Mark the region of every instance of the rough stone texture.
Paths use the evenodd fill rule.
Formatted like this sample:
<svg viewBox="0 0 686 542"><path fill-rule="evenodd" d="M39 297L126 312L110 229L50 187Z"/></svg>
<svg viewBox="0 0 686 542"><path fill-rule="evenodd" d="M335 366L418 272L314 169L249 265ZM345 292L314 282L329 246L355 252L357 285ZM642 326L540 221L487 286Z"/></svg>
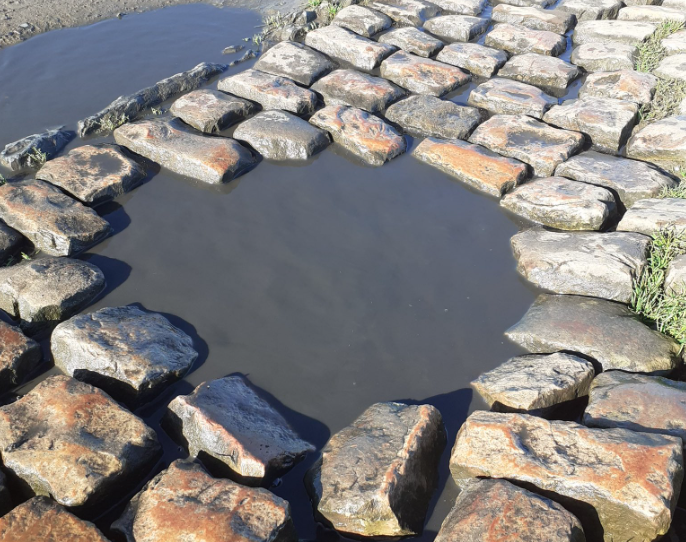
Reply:
<svg viewBox="0 0 686 542"><path fill-rule="evenodd" d="M652 162L669 171L683 171L686 163L686 115L667 118L651 123L633 135L627 145L626 153L628 157Z"/></svg>
<svg viewBox="0 0 686 542"><path fill-rule="evenodd" d="M632 295L634 282L645 267L650 238L640 234L616 232L606 233L565 233L551 232L541 229L530 229L517 234L510 240L519 272L538 287L560 294L572 294L603 298L628 304Z"/></svg>
<svg viewBox="0 0 686 542"><path fill-rule="evenodd" d="M580 148L584 140L584 135L577 133L553 128L528 116L495 115L476 129L470 138L471 143L480 144L497 153L520 160L532 166L535 176L548 176L553 174L556 166L566 160Z"/></svg>
<svg viewBox="0 0 686 542"><path fill-rule="evenodd" d="M590 42L578 46L572 52L570 60L574 64L581 67L588 72L601 72L623 70L633 70L638 54L636 46L613 42L598 43L600 42Z"/></svg>
<svg viewBox="0 0 686 542"><path fill-rule="evenodd" d="M380 77L375 77L355 70L341 69L333 72L324 77L312 86L312 89L322 95L326 105L347 105L360 108L373 113L383 112L389 104L399 99L405 95L405 91L387 80Z"/></svg>
<svg viewBox="0 0 686 542"><path fill-rule="evenodd" d="M439 52L436 58L438 61L458 67L468 71L477 76L490 78L506 63L508 58L506 53L502 51L474 43L455 43L447 46Z"/></svg>
<svg viewBox="0 0 686 542"><path fill-rule="evenodd" d="M394 52L396 48L390 45L378 43L358 35L344 28L335 25L331 25L308 32L305 39L307 45L337 60L349 63L354 67L366 71L370 71L378 67L382 60Z"/></svg>
<svg viewBox="0 0 686 542"><path fill-rule="evenodd" d="M665 276L664 288L665 292L672 294L682 294L686 293L686 253L675 257L670 263Z"/></svg>
<svg viewBox="0 0 686 542"><path fill-rule="evenodd" d="M257 160L250 151L233 139L214 137L199 134L189 129L178 119L169 121L156 119L123 125L115 130L114 135L116 142L132 151L145 157L178 174L212 184L220 184L231 180L243 174L256 166Z"/></svg>
<svg viewBox="0 0 686 542"><path fill-rule="evenodd" d="M563 353L556 353L548 355L525 355L512 358L494 369L481 375L470 384L492 408L499 411L511 411L544 414L548 413L561 404L587 395L595 374L592 363L579 357Z"/></svg>
<svg viewBox="0 0 686 542"><path fill-rule="evenodd" d="M632 372L655 373L668 373L680 365L679 346L674 340L651 329L639 321L635 314L623 305L610 301L570 295L550 295L544 294L539 296L522 320L505 333L508 338L533 353L546 353L558 351L578 352L597 361L604 370L618 369Z"/></svg>
<svg viewBox="0 0 686 542"><path fill-rule="evenodd" d="M75 508L88 508L131 489L155 462L160 453L160 447L155 432L99 389L65 376L50 376L18 401L0 408L0 452L4 467L28 486L32 493L51 496L63 506Z"/></svg>
<svg viewBox="0 0 686 542"><path fill-rule="evenodd" d="M502 3L514 6L523 7L536 7L545 8L553 4L555 0L505 0L500 3Z"/></svg>
<svg viewBox="0 0 686 542"><path fill-rule="evenodd" d="M104 290L106 283L104 275L100 269L89 263L74 259L49 257L0 269L0 307L18 321L23 330L33 332L43 327L53 325L68 318L86 307Z"/></svg>
<svg viewBox="0 0 686 542"><path fill-rule="evenodd" d="M71 150L67 155L53 159L45 164L36 174L36 178L49 182L58 187L84 203L94 206L111 200L129 191L142 182L146 175L144 168L138 163L124 155L122 151L116 145L102 145L96 146L86 145Z"/></svg>
<svg viewBox="0 0 686 542"><path fill-rule="evenodd" d="M426 94L440 97L469 82L471 77L460 69L440 62L411 55L403 51L399 51L384 61L381 65L381 75L409 91L419 94Z"/></svg>
<svg viewBox="0 0 686 542"><path fill-rule="evenodd" d="M47 497L35 497L18 506L0 519L0 542L109 542L92 523L81 520Z"/></svg>
<svg viewBox="0 0 686 542"><path fill-rule="evenodd" d="M574 26L574 15L570 13L566 13L554 10L547 10L534 7L523 7L513 6L506 4L499 4L493 7L491 18L496 22L522 26L534 30L553 32L559 34L564 34Z"/></svg>
<svg viewBox="0 0 686 542"><path fill-rule="evenodd" d="M11 227L17 230L30 240L38 249L50 255L67 256L75 255L100 242L111 233L110 225L93 211L75 200L65 195L58 189L43 181L37 180L23 180L0 185L0 216Z"/></svg>
<svg viewBox="0 0 686 542"><path fill-rule="evenodd" d="M389 107L385 115L388 120L401 126L405 132L415 137L438 137L446 139L466 139L471 133L481 120L481 115L477 109L460 105L431 96L413 95Z"/></svg>
<svg viewBox="0 0 686 542"><path fill-rule="evenodd" d="M162 391L166 386L182 377L191 367L198 355L194 348L192 339L160 314L145 312L134 306L104 308L89 314L76 316L56 327L51 336L51 350L55 365L65 373L77 379L98 386L117 399L129 403L137 404L148 400Z"/></svg>
<svg viewBox="0 0 686 542"><path fill-rule="evenodd" d="M20 171L29 168L36 168L37 166L31 158L36 151L39 151L46 154L48 160L57 155L74 137L74 133L67 131L62 128L60 128L28 136L17 141L6 145L4 149L0 152L0 163L14 171Z"/></svg>
<svg viewBox="0 0 686 542"><path fill-rule="evenodd" d="M265 158L273 160L307 160L327 147L330 143L328 134L293 114L277 110L264 111L240 124L235 130L233 135L237 140L247 142Z"/></svg>
<svg viewBox="0 0 686 542"><path fill-rule="evenodd" d="M601 72L588 75L579 92L579 97L587 97L606 98L631 101L641 105L650 103L654 94L658 78L651 74L637 72L630 69L608 72Z"/></svg>
<svg viewBox="0 0 686 542"><path fill-rule="evenodd" d="M0 393L4 393L24 381L27 376L35 369L42 359L41 347L38 343L24 335L19 329L0 321Z"/></svg>
<svg viewBox="0 0 686 542"><path fill-rule="evenodd" d="M604 20L586 20L577 24L573 36L573 40L574 44L582 44L592 42L607 42L607 41L624 43L629 45L636 46L643 42L655 32L656 26L650 23L630 21Z"/></svg>
<svg viewBox="0 0 686 542"><path fill-rule="evenodd" d="M651 236L664 229L673 229L678 232L686 231L686 199L678 198L656 198L654 199L645 199L638 201L626 212L617 226L617 231L629 231L636 232Z"/></svg>
<svg viewBox="0 0 686 542"><path fill-rule="evenodd" d="M476 189L496 197L500 197L526 178L528 170L526 164L510 158L503 157L492 152L484 147L457 140L443 140L431 138L426 138L415 149L412 154L417 158Z"/></svg>
<svg viewBox="0 0 686 542"><path fill-rule="evenodd" d="M399 403L378 403L371 406L349 426L335 434L323 449L321 458L307 474L306 483L317 512L338 531L354 535L378 537L414 535L421 531L431 496L436 487L439 458L445 446L446 436L439 410L429 405L407 405Z"/></svg>
<svg viewBox="0 0 686 542"><path fill-rule="evenodd" d="M638 21L660 23L672 21L686 22L686 13L677 9L652 5L635 5L624 7L619 11L617 19L627 21Z"/></svg>
<svg viewBox="0 0 686 542"><path fill-rule="evenodd" d="M216 133L244 119L257 111L257 106L250 101L221 92L208 89L203 89L190 92L175 101L171 108L172 114L180 118L187 124L205 133Z"/></svg>
<svg viewBox="0 0 686 542"><path fill-rule="evenodd" d="M555 175L609 188L616 194L627 209L635 204L638 200L656 197L666 188L676 187L676 181L667 175L654 165L648 163L612 156L594 151L588 151L572 157L558 166L555 171Z"/></svg>
<svg viewBox="0 0 686 542"><path fill-rule="evenodd" d="M622 5L621 0L562 0L556 8L560 11L572 14L575 16L578 22L585 21L603 19L615 19Z"/></svg>
<svg viewBox="0 0 686 542"><path fill-rule="evenodd" d="M577 518L553 501L510 483L505 480L483 479L467 483L459 495L453 507L443 523L435 541L440 542L502 542L529 542L536 540L551 542L585 542L583 530Z"/></svg>
<svg viewBox="0 0 686 542"><path fill-rule="evenodd" d="M424 25L424 29L442 40L449 42L467 42L482 34L487 30L490 23L490 19L464 15L444 15L430 19Z"/></svg>
<svg viewBox="0 0 686 542"><path fill-rule="evenodd" d="M5 265L19 250L24 241L24 239L20 233L3 223L5 222L0 221L0 265Z"/></svg>
<svg viewBox="0 0 686 542"><path fill-rule="evenodd" d="M514 80L495 78L481 84L470 93L468 100L469 105L484 109L495 114L527 115L541 120L547 110L558 103L557 99L546 94L541 90L534 86Z"/></svg>
<svg viewBox="0 0 686 542"><path fill-rule="evenodd" d="M439 7L443 12L447 13L476 16L480 14L485 8L487 4L487 0L437 0L431 3L433 3Z"/></svg>
<svg viewBox="0 0 686 542"><path fill-rule="evenodd" d="M497 75L537 86L547 90L552 90L558 93L565 92L570 83L576 79L581 73L578 67L573 65L558 58L532 53L512 57L499 71Z"/></svg>
<svg viewBox="0 0 686 542"><path fill-rule="evenodd" d="M326 57L319 52L305 45L291 41L284 41L275 45L262 54L255 65L255 69L271 74L288 78L304 85L309 86L322 76L334 69L335 65Z"/></svg>
<svg viewBox="0 0 686 542"><path fill-rule="evenodd" d="M616 213L616 204L613 194L606 189L558 177L536 178L520 186L504 197L501 201L501 205L512 212L536 223L563 230L600 230Z"/></svg>
<svg viewBox="0 0 686 542"><path fill-rule="evenodd" d="M337 13L332 22L332 24L345 28L357 34L368 38L391 27L392 21L389 17L375 10L363 6L351 5L342 9Z"/></svg>
<svg viewBox="0 0 686 542"><path fill-rule="evenodd" d="M312 91L302 88L290 79L270 74L254 69L249 69L237 74L221 79L218 83L218 89L259 103L265 109L282 109L300 115L309 115L315 110L317 103L316 95ZM345 31L336 26L338 30Z"/></svg>
<svg viewBox="0 0 686 542"><path fill-rule="evenodd" d="M307 453L315 451L315 447L300 438L278 412L252 390L240 376L231 376L200 384L191 394L176 397L168 406L168 414L173 433L186 443L191 457L197 457L211 466L218 466L223 474L229 473L243 483L254 485L268 484L276 477L285 473L304 458Z"/></svg>
<svg viewBox="0 0 686 542"><path fill-rule="evenodd" d="M226 479L212 478L200 466L189 462L178 460L154 478L129 503L123 514L113 525L113 529L123 533L128 542L178 542L195 540L205 542L297 542L297 537L292 522L289 503L264 489L248 488Z"/></svg>
<svg viewBox="0 0 686 542"><path fill-rule="evenodd" d="M668 531L683 475L682 441L674 437L637 433L622 429L590 429L572 422L549 421L531 415L487 412L473 412L459 431L449 464L454 478L461 485L474 476L502 477L522 483L552 497L580 519L589 540L610 542L653 541Z"/></svg>
<svg viewBox="0 0 686 542"><path fill-rule="evenodd" d="M415 27L403 27L396 28L382 35L378 39L379 42L394 46L404 51L423 57L427 58L435 54L444 47L444 43L425 32Z"/></svg>
<svg viewBox="0 0 686 542"><path fill-rule="evenodd" d="M378 0L369 5L374 9L380 11L388 16L394 21L400 25L415 26L420 26L427 20L434 17L440 13L440 8L435 4L427 1L419 0Z"/></svg>
<svg viewBox="0 0 686 542"><path fill-rule="evenodd" d="M654 71L654 74L659 77L667 79L677 79L686 82L686 53L665 57ZM683 14L686 18L686 13Z"/></svg>
<svg viewBox="0 0 686 542"><path fill-rule="evenodd" d="M379 166L406 151L406 141L395 129L379 118L360 109L346 106L328 106L315 113L309 121L316 126L329 132L335 141L370 165Z"/></svg>
<svg viewBox="0 0 686 542"><path fill-rule="evenodd" d="M506 23L498 23L486 36L484 45L499 49L505 50L513 54L535 53L552 56L557 56L564 52L566 48L566 38L553 32L541 30L533 30L528 28Z"/></svg>
<svg viewBox="0 0 686 542"><path fill-rule="evenodd" d="M679 9L686 9L686 0L664 0L661 4L665 7L667 7Z"/></svg>
<svg viewBox="0 0 686 542"><path fill-rule="evenodd" d="M615 371L611 371L598 375L591 386L589 403L583 416L583 423L589 427L629 429L633 431L671 435L686 440L686 383L655 376L648 376Z"/></svg>
<svg viewBox="0 0 686 542"><path fill-rule="evenodd" d="M130 121L136 120L140 116L148 109L165 101L179 96L187 92L198 88L227 69L227 65L219 64L201 63L191 70L179 73L163 80L150 87L142 89L131 95L119 97L104 109L97 113L78 122L78 135L83 137L97 133L106 133L110 131L104 127L109 124L118 125L123 117Z"/></svg>
<svg viewBox="0 0 686 542"><path fill-rule="evenodd" d="M547 123L562 128L581 132L590 139L592 149L612 154L617 154L630 135L637 118L638 108L636 103L607 98L585 97L574 100L568 100L551 108L542 119Z"/></svg>
<svg viewBox="0 0 686 542"><path fill-rule="evenodd" d="M680 54L681 53L686 53L686 30L680 30L663 39L661 43L668 55ZM686 12L686 3L683 8Z"/></svg>

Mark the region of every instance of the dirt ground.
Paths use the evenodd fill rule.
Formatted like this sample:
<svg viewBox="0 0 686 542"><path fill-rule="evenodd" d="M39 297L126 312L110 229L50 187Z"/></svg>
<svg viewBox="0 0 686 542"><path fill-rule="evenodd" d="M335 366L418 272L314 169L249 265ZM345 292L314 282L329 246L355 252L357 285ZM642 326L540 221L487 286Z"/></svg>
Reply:
<svg viewBox="0 0 686 542"><path fill-rule="evenodd" d="M56 29L91 24L104 19L126 16L133 13L142 12L178 4L199 3L203 0L0 0L0 49L27 39L37 34ZM265 14L276 12L288 13L294 11L303 4L305 0L204 0L204 3L222 7L239 7L257 10Z"/></svg>

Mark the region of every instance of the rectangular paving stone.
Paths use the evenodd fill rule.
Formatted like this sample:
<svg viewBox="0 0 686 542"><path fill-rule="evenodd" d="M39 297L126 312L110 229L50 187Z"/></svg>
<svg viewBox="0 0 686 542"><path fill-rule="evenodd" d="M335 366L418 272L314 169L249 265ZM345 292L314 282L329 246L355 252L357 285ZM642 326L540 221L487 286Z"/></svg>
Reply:
<svg viewBox="0 0 686 542"><path fill-rule="evenodd" d="M654 5L633 5L620 9L617 19L627 21L637 21L658 23L662 23L670 21L676 21L686 23L686 13L678 9Z"/></svg>
<svg viewBox="0 0 686 542"><path fill-rule="evenodd" d="M526 165L516 160L503 157L492 152L484 147L459 140L445 140L433 138L425 138L413 151L413 156L476 189L496 197L500 197L526 178L529 170Z"/></svg>
<svg viewBox="0 0 686 542"><path fill-rule="evenodd" d="M488 2L487 0L437 0L431 3L433 3L439 7L443 13L452 14L471 15L475 16L480 14L485 8Z"/></svg>
<svg viewBox="0 0 686 542"><path fill-rule="evenodd" d="M581 67L589 73L622 70L633 70L637 59L638 51L636 46L609 41L604 43L598 42L591 42L580 45L573 50L570 59L573 64Z"/></svg>
<svg viewBox="0 0 686 542"><path fill-rule="evenodd" d="M564 52L566 48L566 38L563 36L550 31L534 30L506 23L498 23L486 36L485 41L485 45L491 47L504 50L514 54L536 53L551 56L558 56Z"/></svg>
<svg viewBox="0 0 686 542"><path fill-rule="evenodd" d="M405 132L415 137L437 137L449 139L466 139L481 121L481 113L475 108L460 105L431 96L413 95L390 106L385 115L386 119L402 127Z"/></svg>
<svg viewBox="0 0 686 542"><path fill-rule="evenodd" d="M482 145L497 153L520 160L532 166L535 176L547 176L552 175L556 166L566 160L580 148L584 141L584 136L576 132L572 132L551 127L528 116L495 115L476 129L470 138L470 142Z"/></svg>
<svg viewBox="0 0 686 542"><path fill-rule="evenodd" d="M378 43L358 35L344 28L335 25L331 25L308 32L305 38L305 44L323 53L336 60L348 63L359 70L371 71L378 67L382 60L393 53L397 49L391 45Z"/></svg>
<svg viewBox="0 0 686 542"><path fill-rule="evenodd" d="M684 30L680 30L670 35L662 40L661 43L668 55L680 54L681 53L686 53L686 29ZM686 14L686 4L683 9Z"/></svg>
<svg viewBox="0 0 686 542"><path fill-rule="evenodd" d="M558 97L564 94L570 83L580 76L581 72L578 67L558 58L532 53L513 56L499 71L497 75L537 86Z"/></svg>
<svg viewBox="0 0 686 542"><path fill-rule="evenodd" d="M682 174L686 160L686 115L665 118L649 124L633 135L627 145L626 153L628 157L651 162L671 172Z"/></svg>
<svg viewBox="0 0 686 542"><path fill-rule="evenodd" d="M593 20L610 19L615 19L622 5L621 0L562 0L556 7L557 10L572 14L576 17L577 22Z"/></svg>
<svg viewBox="0 0 686 542"><path fill-rule="evenodd" d="M522 26L530 29L553 32L559 34L564 34L573 27L575 23L575 19L573 14L552 10L542 9L535 7L523 7L513 6L506 4L499 4L493 7L491 17L496 22Z"/></svg>
<svg viewBox="0 0 686 542"><path fill-rule="evenodd" d="M245 173L257 165L257 160L250 151L231 138L207 136L194 132L187 128L177 119L170 121L155 119L126 124L116 129L114 133L115 141L130 150L145 157L178 174L212 184L220 184L231 180Z"/></svg>
<svg viewBox="0 0 686 542"><path fill-rule="evenodd" d="M321 77L335 68L335 64L319 52L305 45L290 41L283 41L273 46L260 56L254 67L258 70L275 75L285 77L302 84L308 86Z"/></svg>
<svg viewBox="0 0 686 542"><path fill-rule="evenodd" d="M678 80L682 82L686 82L686 53L682 53L666 57L660 61L659 66L652 72L657 76L664 79Z"/></svg>
<svg viewBox="0 0 686 542"><path fill-rule="evenodd" d="M482 34L487 30L490 23L490 19L463 15L445 15L430 19L423 25L424 29L440 39L449 42L467 42Z"/></svg>
<svg viewBox="0 0 686 542"><path fill-rule="evenodd" d="M19 328L0 321L0 392L5 393L14 387L22 383L26 378L39 364L42 358L41 348L38 343L24 335Z"/></svg>
<svg viewBox="0 0 686 542"><path fill-rule="evenodd" d="M617 226L617 231L630 231L652 236L665 229L672 229L678 233L686 231L686 199L678 198L654 198L639 200L626 212Z"/></svg>
<svg viewBox="0 0 686 542"><path fill-rule="evenodd" d="M476 87L469 95L468 104L488 111L495 114L527 115L539 119L543 118L544 113L553 106L558 104L558 100L546 94L537 87L509 79L494 78Z"/></svg>
<svg viewBox="0 0 686 542"><path fill-rule="evenodd" d="M575 45L591 42L618 42L630 45L637 46L642 43L652 35L656 29L656 25L644 22L608 20L589 20L578 23L574 31L572 38Z"/></svg>
<svg viewBox="0 0 686 542"><path fill-rule="evenodd" d="M683 9L682 10L686 9L686 0L663 0L661 4L662 6L667 7L679 9Z"/></svg>
<svg viewBox="0 0 686 542"><path fill-rule="evenodd" d="M189 93L176 100L170 109L172 114L180 118L187 124L204 133L216 133L244 119L258 110L258 106L252 102L226 93L208 89L201 89Z"/></svg>
<svg viewBox="0 0 686 542"><path fill-rule="evenodd" d="M434 55L444 47L444 43L431 35L415 27L400 27L389 31L378 37L378 42L388 44L396 47L404 51L423 57L429 57Z"/></svg>
<svg viewBox="0 0 686 542"><path fill-rule="evenodd" d="M570 158L565 162L557 166L555 175L608 188L617 194L625 208L629 208L642 199L658 197L664 189L673 187L677 184L675 180L657 167L649 163L605 154L594 151L587 151Z"/></svg>
<svg viewBox="0 0 686 542"><path fill-rule="evenodd" d="M523 7L536 7L545 8L553 4L554 4L555 0L502 0L501 4L502 3L514 6Z"/></svg>
<svg viewBox="0 0 686 542"><path fill-rule="evenodd" d="M75 136L74 132L66 130L62 127L57 129L50 130L25 137L17 141L7 144L0 153L0 163L13 171L20 171L29 169L36 169L40 166L32 159L32 155L37 151L44 152L48 160L56 156Z"/></svg>
<svg viewBox="0 0 686 542"><path fill-rule="evenodd" d="M579 90L579 97L590 97L607 98L630 101L642 105L649 104L653 98L658 79L653 74L637 72L629 69L625 70L605 72L600 72L588 75L583 85Z"/></svg>
<svg viewBox="0 0 686 542"><path fill-rule="evenodd" d="M309 115L314 111L317 105L317 98L314 93L299 86L290 79L270 74L254 69L249 69L237 74L221 79L218 83L218 89L258 103L265 109L282 109L300 115Z"/></svg>
<svg viewBox="0 0 686 542"><path fill-rule="evenodd" d="M361 36L368 38L391 27L393 21L389 17L378 11L359 5L350 5L340 10L334 18L331 24L345 28Z"/></svg>
<svg viewBox="0 0 686 542"><path fill-rule="evenodd" d="M399 25L414 26L420 26L427 20L439 14L441 10L436 4L422 0L376 0L368 6L383 13L389 17Z"/></svg>
<svg viewBox="0 0 686 542"><path fill-rule="evenodd" d="M77 254L95 245L110 235L112 230L108 222L101 218L96 212L64 194L61 190L42 180L28 180L8 182L0 187L0 216L6 224L23 234L39 249L44 253L57 256L69 256Z"/></svg>
<svg viewBox="0 0 686 542"><path fill-rule="evenodd" d="M395 129L381 119L360 109L351 107L337 105L339 106L328 106L316 112L310 119L310 123L329 132L335 141L370 165L379 166L406 151L406 141Z"/></svg>
<svg viewBox="0 0 686 542"><path fill-rule="evenodd" d="M343 69L335 71L324 77L312 86L312 89L322 95L326 105L347 105L360 108L373 113L383 112L389 105L404 96L407 92L385 79L369 75L355 70Z"/></svg>
<svg viewBox="0 0 686 542"><path fill-rule="evenodd" d="M414 93L441 96L448 93L469 82L472 77L456 67L441 63L430 59L426 59L409 54L403 51L399 51L381 63L381 76Z"/></svg>
<svg viewBox="0 0 686 542"><path fill-rule="evenodd" d="M686 254L682 254L675 257L670 263L668 267L664 282L664 292L671 294L682 294L686 293Z"/></svg>
<svg viewBox="0 0 686 542"><path fill-rule="evenodd" d="M443 48L436 57L438 61L455 66L468 71L477 76L489 78L493 76L507 61L508 57L506 52L474 43L453 43Z"/></svg>

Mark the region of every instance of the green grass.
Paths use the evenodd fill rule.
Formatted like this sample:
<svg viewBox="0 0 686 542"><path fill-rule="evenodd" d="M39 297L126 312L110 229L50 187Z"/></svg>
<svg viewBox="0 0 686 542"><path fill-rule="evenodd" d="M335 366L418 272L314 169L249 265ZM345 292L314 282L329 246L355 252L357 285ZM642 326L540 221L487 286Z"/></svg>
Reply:
<svg viewBox="0 0 686 542"><path fill-rule="evenodd" d="M681 182L674 187L668 188L663 188L659 195L660 198L675 198L686 199L686 173L683 173Z"/></svg>
<svg viewBox="0 0 686 542"><path fill-rule="evenodd" d="M662 40L667 37L684 28L684 23L677 21L667 21L660 24L652 36L638 46L638 56L635 65L635 69L640 72L652 73L659 64L667 55L666 51L662 45Z"/></svg>
<svg viewBox="0 0 686 542"><path fill-rule="evenodd" d="M308 0L307 5L311 8L315 8L322 4L322 0Z"/></svg>
<svg viewBox="0 0 686 542"><path fill-rule="evenodd" d="M35 147L33 147L27 158L27 165L32 168L40 168L47 161L48 157L46 153Z"/></svg>
<svg viewBox="0 0 686 542"><path fill-rule="evenodd" d="M7 180L1 173L0 176L0 186L4 186L2 185L6 184Z"/></svg>
<svg viewBox="0 0 686 542"><path fill-rule="evenodd" d="M641 107L639 111L639 127L642 127L651 122L654 122L678 114L681 103L686 97L686 81L673 79L663 79L659 78L657 83L654 97L651 103Z"/></svg>
<svg viewBox="0 0 686 542"><path fill-rule="evenodd" d="M328 6L327 11L328 15L330 19L333 19L336 15L342 8L340 5L333 3Z"/></svg>
<svg viewBox="0 0 686 542"><path fill-rule="evenodd" d="M106 133L113 132L115 129L129 121L128 116L122 113L119 117L115 117L115 118L108 116L104 118L99 121L100 129L100 133Z"/></svg>

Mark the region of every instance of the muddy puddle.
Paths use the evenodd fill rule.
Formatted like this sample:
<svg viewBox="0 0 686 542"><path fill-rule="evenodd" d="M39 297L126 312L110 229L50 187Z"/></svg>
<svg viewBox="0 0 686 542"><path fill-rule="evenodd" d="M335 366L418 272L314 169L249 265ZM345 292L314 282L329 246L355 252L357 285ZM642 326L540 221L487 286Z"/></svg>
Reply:
<svg viewBox="0 0 686 542"><path fill-rule="evenodd" d="M373 402L396 400L432 403L440 409L447 427L450 448L458 428L471 410L485 406L469 389L470 380L522 351L505 340L502 333L525 313L537 293L517 275L508 241L523 225L502 211L495 200L474 192L406 154L381 168L364 167L333 146L305 165L279 165L265 161L247 175L222 187L212 187L153 168L147 183L98 211L114 226L116 235L81 257L101 267L110 285L104 296L88 310L135 303L164 314L193 337L201 356L190 374L156 401L138 412L161 433L167 461L184 453L159 430L158 421L168 400L204 381L234 373L244 374L281 410L302 436L321 448L331 434L345 427ZM259 16L250 12L193 4L102 22L89 27L51 32L0 52L0 146L32 133L63 124L74 129L78 120L101 109L111 100L202 62L227 62L241 55L221 55L222 50L258 32ZM301 478L315 459L314 454L284 477L272 491L290 501L300 539L335 539L316 526ZM441 479L421 541L432 541L457 492L447 470L448 448L442 461ZM105 531L118 512L115 508L97 522ZM251 65L247 62L226 72L235 73ZM76 139L69 148L86 143Z"/></svg>

